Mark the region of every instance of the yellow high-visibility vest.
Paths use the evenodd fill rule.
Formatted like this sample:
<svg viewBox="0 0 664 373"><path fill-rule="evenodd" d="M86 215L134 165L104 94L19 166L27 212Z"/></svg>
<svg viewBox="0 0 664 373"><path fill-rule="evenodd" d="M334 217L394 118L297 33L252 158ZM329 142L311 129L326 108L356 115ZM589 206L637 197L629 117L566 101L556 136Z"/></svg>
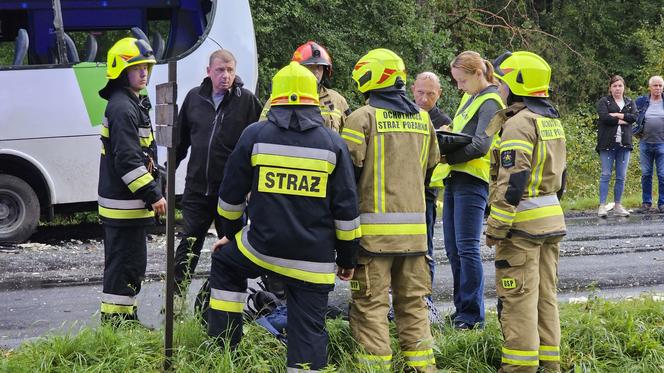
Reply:
<svg viewBox="0 0 664 373"><path fill-rule="evenodd" d="M454 171L467 173L489 183L490 156L488 152L480 158L473 159L462 163L452 165L446 164L438 164L433 172L430 184L430 187L443 187L443 180L448 177L451 172ZM452 132L460 134L466 125L475 115L484 102L491 99L496 101L501 109L505 108L501 98L497 93L489 92L476 97L465 109L461 110L471 97L468 93L463 96L452 123ZM498 135L494 135L493 144L497 141Z"/></svg>

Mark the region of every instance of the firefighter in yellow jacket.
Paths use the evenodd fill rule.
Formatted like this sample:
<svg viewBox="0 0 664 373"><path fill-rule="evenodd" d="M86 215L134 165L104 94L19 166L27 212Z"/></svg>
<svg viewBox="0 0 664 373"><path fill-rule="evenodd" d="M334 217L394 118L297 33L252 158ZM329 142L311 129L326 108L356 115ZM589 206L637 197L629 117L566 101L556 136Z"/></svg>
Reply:
<svg viewBox="0 0 664 373"><path fill-rule="evenodd" d="M332 61L330 56L326 49L317 43L312 41L308 41L297 48L292 57L292 61L295 61L308 68L316 77L318 82L319 105L324 121L324 125L340 133L347 116L351 113L349 106L345 98L335 90L328 88L330 84L330 80L332 76ZM268 100L263 109L260 119L262 121L267 120L267 114L270 108L270 101Z"/></svg>
<svg viewBox="0 0 664 373"><path fill-rule="evenodd" d="M351 284L352 298L350 323L353 335L363 349L357 356L359 363L375 369L390 369L392 360L387 314L389 309L389 290L392 289L394 310L401 349L408 370L435 371L435 362L427 308L424 297L431 292L430 272L425 255L427 251L424 187L440 157L434 129L427 113L406 97L405 90L406 75L403 60L392 51L385 49L374 49L360 59L355 66L352 76L359 89L368 99L368 104L354 112L348 117L342 133L350 151L358 181L358 193L360 197L361 251Z"/></svg>
<svg viewBox="0 0 664 373"><path fill-rule="evenodd" d="M499 132L501 138L500 143L491 150L490 216L487 222L486 239L488 246L496 246L495 264L498 301L498 313L504 338L501 372L537 372L539 365L547 371L560 371L560 328L556 290L559 243L566 231L563 213L559 203L565 185L566 163L565 135L557 110L547 101L551 70L546 61L534 53L520 51L501 55L494 63L496 75L503 83L503 96L509 106L496 114L488 128L487 133Z"/></svg>

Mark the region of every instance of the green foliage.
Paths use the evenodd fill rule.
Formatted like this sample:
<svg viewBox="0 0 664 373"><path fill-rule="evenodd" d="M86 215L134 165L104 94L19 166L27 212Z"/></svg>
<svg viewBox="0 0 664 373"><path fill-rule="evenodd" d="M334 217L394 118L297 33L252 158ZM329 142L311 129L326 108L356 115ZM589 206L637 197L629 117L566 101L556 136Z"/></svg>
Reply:
<svg viewBox="0 0 664 373"><path fill-rule="evenodd" d="M595 149L597 134L597 115L594 108L587 107L577 109L566 114L561 118L566 131L567 149L567 162L568 172L566 200L575 200L594 197L595 201L593 208L598 204L597 196L601 166L599 156ZM634 149L631 154L625 185L625 196L640 193L640 176L638 139L634 139ZM610 188L611 195L614 188Z"/></svg>
<svg viewBox="0 0 664 373"><path fill-rule="evenodd" d="M270 81L275 72L289 62L295 49L308 40L314 40L327 48L333 58L333 87L346 97L352 107L360 106L363 100L353 85L350 75L356 61L371 49L383 47L391 49L402 57L411 76L424 69L431 69L435 64L446 63L453 55L449 45L449 31L436 29L433 17L422 17L427 14L432 15L436 10L430 5L419 6L414 3L397 0L374 0L358 2L343 0L333 0L322 2L310 0L302 1L293 0L278 2L266 0L251 0L259 58L259 95L264 101L269 95Z"/></svg>
<svg viewBox="0 0 664 373"><path fill-rule="evenodd" d="M586 304L561 304L561 319L562 339L561 350L563 371L586 372L661 372L664 365L664 302L645 295L639 298L616 301L607 301L592 295ZM45 337L10 351L0 351L0 372L159 372L162 366L162 331L154 331L127 325L115 331L107 326L77 330L72 329L71 334ZM208 338L197 319L190 317L175 323L173 365L175 372L285 372L285 347L262 328L253 323L245 324L245 336L236 352L219 346ZM495 372L500 364L502 339L496 313L487 312L487 327L483 330L461 332L453 330L449 325L433 327L435 343L434 351L439 372ZM353 339L347 321L334 320L327 323L330 340L328 353L330 365L324 372L369 372L368 368L356 365L353 355L360 349ZM394 371L402 371L404 367L397 340L393 337ZM392 336L396 334L392 324Z"/></svg>

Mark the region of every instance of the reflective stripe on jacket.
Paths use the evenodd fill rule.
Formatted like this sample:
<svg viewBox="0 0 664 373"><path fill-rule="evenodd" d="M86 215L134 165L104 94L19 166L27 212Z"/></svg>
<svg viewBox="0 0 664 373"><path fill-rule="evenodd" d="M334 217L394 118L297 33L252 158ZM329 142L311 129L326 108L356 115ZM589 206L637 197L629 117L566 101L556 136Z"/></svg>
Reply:
<svg viewBox="0 0 664 373"><path fill-rule="evenodd" d="M224 231L234 235L242 228L242 215L246 210L250 223L237 237L238 248L249 259L257 265L281 275L316 284L334 284L334 262L344 268L354 268L357 256L357 247L361 234L357 192L352 163L346 146L338 134L325 127L318 107L294 107L276 106L270 109L267 121L254 123L245 130L229 159L219 193L218 212L223 217ZM249 203L244 202L250 191Z"/></svg>
<svg viewBox="0 0 664 373"><path fill-rule="evenodd" d="M440 158L435 132L426 110L415 114L408 114L377 108L367 105L352 113L347 119L342 135L348 146L355 166L362 169L358 184L358 191L360 195L360 216L362 233L361 246L366 251L377 254L413 254L426 252L426 230L424 188L425 173L434 167Z"/></svg>
<svg viewBox="0 0 664 373"><path fill-rule="evenodd" d="M150 104L146 96L137 97L126 89L118 89L111 93L105 114L105 118L100 130L102 146L101 153L98 190L98 212L104 224L120 226L147 224L153 224L154 213L147 207L162 198L158 179L156 146L149 116Z"/></svg>
<svg viewBox="0 0 664 373"><path fill-rule="evenodd" d="M487 152L484 156L460 163L451 165L446 163L438 166L432 178L433 186L439 186L435 181L443 180L449 176L452 171L459 172L463 172L471 175L489 183L490 154ZM493 92L488 92L476 97L468 106L463 108L472 96L467 94L463 96L452 123L452 132L461 133L466 125L476 114L484 102L488 100L493 100L497 102L500 108L505 108L499 95ZM495 141L496 135L493 141Z"/></svg>
<svg viewBox="0 0 664 373"><path fill-rule="evenodd" d="M490 127L502 128L501 138L498 146L492 149L491 156L490 215L487 222L487 235L498 239L506 237L510 231L532 237L544 237L565 235L566 230L563 212L560 206L557 194L564 187L563 182L566 169L566 143L564 129L559 119L543 117L527 109L523 103L517 103L497 113Z"/></svg>

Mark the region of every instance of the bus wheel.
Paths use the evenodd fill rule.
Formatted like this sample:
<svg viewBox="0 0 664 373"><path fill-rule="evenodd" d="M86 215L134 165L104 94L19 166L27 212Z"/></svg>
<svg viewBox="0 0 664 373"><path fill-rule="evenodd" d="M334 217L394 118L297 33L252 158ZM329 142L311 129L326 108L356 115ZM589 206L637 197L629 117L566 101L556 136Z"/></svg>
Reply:
<svg viewBox="0 0 664 373"><path fill-rule="evenodd" d="M26 182L19 178L11 175L0 174L0 242L7 242L18 243L26 241L36 229L38 222L40 209L38 197L34 191Z"/></svg>

